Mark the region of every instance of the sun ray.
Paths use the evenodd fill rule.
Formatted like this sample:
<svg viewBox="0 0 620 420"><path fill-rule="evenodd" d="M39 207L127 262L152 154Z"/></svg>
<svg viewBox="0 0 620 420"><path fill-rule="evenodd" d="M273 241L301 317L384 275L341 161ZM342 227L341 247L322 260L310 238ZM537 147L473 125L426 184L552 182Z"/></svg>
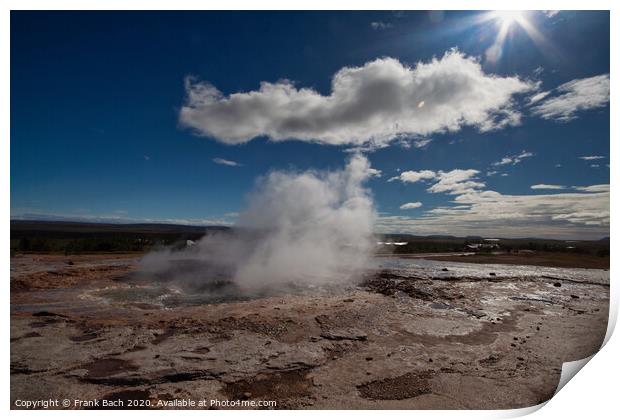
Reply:
<svg viewBox="0 0 620 420"><path fill-rule="evenodd" d="M503 52L506 39L511 30L516 27L522 29L534 43L537 47L547 53L552 53L553 49L551 45L529 19L527 13L522 11L504 10L499 10L486 13L481 17L480 22L495 22L499 28L493 44L486 50L485 54L488 61L493 63L500 60Z"/></svg>

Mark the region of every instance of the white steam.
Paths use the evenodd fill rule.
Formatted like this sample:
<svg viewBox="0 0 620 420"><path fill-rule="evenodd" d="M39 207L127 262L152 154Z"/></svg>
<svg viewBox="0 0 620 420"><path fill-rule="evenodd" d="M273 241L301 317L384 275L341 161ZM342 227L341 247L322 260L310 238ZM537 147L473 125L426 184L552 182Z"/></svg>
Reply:
<svg viewBox="0 0 620 420"><path fill-rule="evenodd" d="M353 155L343 170L330 172L272 172L258 180L255 189L249 194L249 205L240 215L238 225L229 233L207 235L193 246L180 251L168 251L152 253L143 258L142 273L162 282L170 282L187 292L203 292L222 295L230 294L251 295L279 292L290 287L300 288L345 284L353 280L366 265L373 246L373 228L376 216L372 197L364 185L365 181L376 172L364 156Z"/></svg>

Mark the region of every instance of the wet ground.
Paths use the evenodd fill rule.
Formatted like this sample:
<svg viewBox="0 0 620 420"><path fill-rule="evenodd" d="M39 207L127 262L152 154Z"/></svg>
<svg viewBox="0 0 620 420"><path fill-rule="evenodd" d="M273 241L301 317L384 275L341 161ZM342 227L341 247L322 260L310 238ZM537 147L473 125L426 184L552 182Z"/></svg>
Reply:
<svg viewBox="0 0 620 420"><path fill-rule="evenodd" d="M178 291L161 285L135 284L127 280L138 264L135 256L84 256L77 258L57 256L18 256L11 259L11 400L75 399L92 400L148 401L151 406L170 407L175 400L273 400L278 408L425 409L494 409L527 407L551 398L559 380L562 363L587 357L600 347L606 330L609 298L609 271L598 270L470 264L387 258L377 259L376 269L359 279L359 285L328 291L217 303L181 296Z"/></svg>

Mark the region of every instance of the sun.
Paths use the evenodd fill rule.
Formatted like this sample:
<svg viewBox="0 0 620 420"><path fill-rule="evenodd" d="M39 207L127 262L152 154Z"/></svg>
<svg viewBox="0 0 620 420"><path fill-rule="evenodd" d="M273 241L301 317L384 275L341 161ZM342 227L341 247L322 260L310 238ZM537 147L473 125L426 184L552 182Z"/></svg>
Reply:
<svg viewBox="0 0 620 420"><path fill-rule="evenodd" d="M504 26L510 26L515 22L519 22L522 18L522 11L501 10L493 12L497 20Z"/></svg>
<svg viewBox="0 0 620 420"><path fill-rule="evenodd" d="M490 22L495 24L489 29L496 31L495 41L485 52L488 62L496 62L501 59L505 49L505 42L511 34L516 34L518 30L524 31L530 39L532 39L537 46L549 53L552 49L549 43L531 21L532 15L532 11L498 10L483 13L480 17L480 22Z"/></svg>

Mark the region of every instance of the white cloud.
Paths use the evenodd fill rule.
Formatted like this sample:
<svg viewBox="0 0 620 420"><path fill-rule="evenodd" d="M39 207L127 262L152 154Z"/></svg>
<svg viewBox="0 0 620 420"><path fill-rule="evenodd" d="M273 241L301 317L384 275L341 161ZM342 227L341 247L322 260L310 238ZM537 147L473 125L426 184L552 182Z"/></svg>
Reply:
<svg viewBox="0 0 620 420"><path fill-rule="evenodd" d="M537 185L532 185L530 188L534 190L561 190L566 189L566 187L562 185L550 184L535 184Z"/></svg>
<svg viewBox="0 0 620 420"><path fill-rule="evenodd" d="M212 161L217 164L228 166L235 167L243 166L243 164L230 160L225 159L221 158L213 158Z"/></svg>
<svg viewBox="0 0 620 420"><path fill-rule="evenodd" d="M603 159L606 157L604 156L582 156L578 158L587 161L598 160Z"/></svg>
<svg viewBox="0 0 620 420"><path fill-rule="evenodd" d="M480 172L478 170L470 169L465 170L461 169L456 169L447 172L439 171L437 174L438 182L426 190L433 193L447 193L452 195L461 194L473 191L479 188L483 188L486 185L482 182L476 181L472 179Z"/></svg>
<svg viewBox="0 0 620 420"><path fill-rule="evenodd" d="M443 206L424 212L422 216L416 217L381 215L378 221L378 231L423 234L477 235L495 235L503 237L553 237L570 239L579 238L597 239L609 235L609 187L602 185L581 187L582 192L532 195L506 195L493 191L475 191L457 196L453 202L456 206Z"/></svg>
<svg viewBox="0 0 620 420"><path fill-rule="evenodd" d="M555 16L559 13L560 13L560 10L542 10L542 14L543 13L547 16L545 17L551 18Z"/></svg>
<svg viewBox="0 0 620 420"><path fill-rule="evenodd" d="M425 180L433 180L436 182L426 190L432 193L445 193L453 195L460 194L485 187L484 183L474 179L480 171L473 169L455 169L450 171L439 171L437 172L429 170L415 171L407 171L403 172L398 176L390 178L388 182L399 180L404 183L414 183Z"/></svg>
<svg viewBox="0 0 620 420"><path fill-rule="evenodd" d="M419 139L421 140L417 140L413 141L413 146L416 148L423 148L432 142L432 139Z"/></svg>
<svg viewBox="0 0 620 420"><path fill-rule="evenodd" d="M500 161L493 163L493 166L499 166L509 164L513 162L512 158L506 157L505 157L500 160Z"/></svg>
<svg viewBox="0 0 620 420"><path fill-rule="evenodd" d="M298 88L286 79L274 83L262 82L258 90L225 95L209 83L186 78L186 101L179 114L180 123L195 130L196 134L210 137L228 144L245 143L262 135L273 141L296 140L336 145L386 144L401 135L425 136L438 132L454 132L465 126L472 126L483 132L520 123L521 115L514 107L514 96L531 91L536 87L535 83L523 80L518 77L502 77L484 72L479 61L456 50L451 50L442 57L410 67L393 58L376 59L359 67L344 67L333 76L330 95L324 95L310 88Z"/></svg>
<svg viewBox="0 0 620 420"><path fill-rule="evenodd" d="M423 170L421 171L404 171L398 176L392 177L387 181L390 182L399 180L404 183L415 183L424 180L431 179L435 179L436 175L435 171L427 170Z"/></svg>
<svg viewBox="0 0 620 420"><path fill-rule="evenodd" d="M382 171L374 168L368 168L368 173L369 177L381 177L382 173Z"/></svg>
<svg viewBox="0 0 620 420"><path fill-rule="evenodd" d="M609 184L596 184L598 185L584 186L578 186L572 187L575 189L579 191L588 192L609 192L610 188Z"/></svg>
<svg viewBox="0 0 620 420"><path fill-rule="evenodd" d="M404 135L399 135L394 138L395 142L401 147L405 149L409 149L412 147L422 149L432 142L432 139L414 139ZM379 148L386 147L390 145L387 143L378 144L374 143L369 146L365 147L356 146L355 148L367 149L373 151Z"/></svg>
<svg viewBox="0 0 620 420"><path fill-rule="evenodd" d="M400 209L414 209L418 208L422 206L422 203L420 202L408 202L410 203L406 203L400 206Z"/></svg>
<svg viewBox="0 0 620 420"><path fill-rule="evenodd" d="M394 26L390 23L388 23L380 21L374 21L376 22L371 22L370 25L374 30L383 30L392 28Z"/></svg>
<svg viewBox="0 0 620 420"><path fill-rule="evenodd" d="M604 107L609 103L610 91L610 84L609 73L588 78L576 79L561 85L555 89L557 95L552 97L547 97L538 104L532 108L533 113L545 119L552 119L560 121L569 121L576 118L577 112L592 109Z"/></svg>
<svg viewBox="0 0 620 420"><path fill-rule="evenodd" d="M591 164L590 167L593 168L598 168L601 166L598 164Z"/></svg>
<svg viewBox="0 0 620 420"><path fill-rule="evenodd" d="M523 150L520 154L507 156L503 158L499 161L492 164L494 166L501 166L510 164L515 165L519 163L524 159L527 158L534 156L534 154L530 152L524 151Z"/></svg>
<svg viewBox="0 0 620 420"><path fill-rule="evenodd" d="M548 96L551 92L549 91L544 91L531 96L529 99L529 103L532 104L538 102Z"/></svg>

